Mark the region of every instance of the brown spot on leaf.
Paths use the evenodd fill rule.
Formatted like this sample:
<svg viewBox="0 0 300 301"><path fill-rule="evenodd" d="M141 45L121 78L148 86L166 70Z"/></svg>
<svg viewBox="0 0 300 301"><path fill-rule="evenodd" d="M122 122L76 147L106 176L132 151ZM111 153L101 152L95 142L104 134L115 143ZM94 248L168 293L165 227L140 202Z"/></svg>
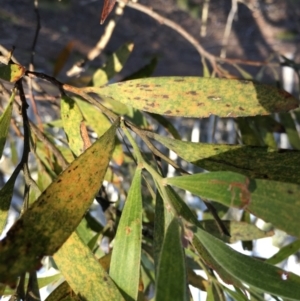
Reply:
<svg viewBox="0 0 300 301"><path fill-rule="evenodd" d="M178 82L183 82L185 80L183 79L176 79L173 81Z"/></svg>
<svg viewBox="0 0 300 301"><path fill-rule="evenodd" d="M289 189L287 192L289 194L293 194L293 191Z"/></svg>
<svg viewBox="0 0 300 301"><path fill-rule="evenodd" d="M230 107L231 105L230 104L226 104L226 107Z"/></svg>
<svg viewBox="0 0 300 301"><path fill-rule="evenodd" d="M239 110L244 111L244 108L240 106L239 109Z"/></svg>
<svg viewBox="0 0 300 301"><path fill-rule="evenodd" d="M131 232L131 228L127 226L126 225L125 230L126 235L129 235Z"/></svg>
<svg viewBox="0 0 300 301"><path fill-rule="evenodd" d="M138 100L142 99L139 97L134 97L133 99Z"/></svg>
<svg viewBox="0 0 300 301"><path fill-rule="evenodd" d="M170 97L167 95L162 95L162 98L167 99Z"/></svg>
<svg viewBox="0 0 300 301"><path fill-rule="evenodd" d="M172 111L170 110L168 110L163 113L167 115L172 113Z"/></svg>
<svg viewBox="0 0 300 301"><path fill-rule="evenodd" d="M57 184L58 183L62 182L62 179L58 179L60 180L57 180Z"/></svg>
<svg viewBox="0 0 300 301"><path fill-rule="evenodd" d="M198 108L199 106L203 106L205 104L201 102L200 102L198 103L197 104Z"/></svg>
<svg viewBox="0 0 300 301"><path fill-rule="evenodd" d="M195 91L189 91L185 93L188 95L197 95L199 94Z"/></svg>

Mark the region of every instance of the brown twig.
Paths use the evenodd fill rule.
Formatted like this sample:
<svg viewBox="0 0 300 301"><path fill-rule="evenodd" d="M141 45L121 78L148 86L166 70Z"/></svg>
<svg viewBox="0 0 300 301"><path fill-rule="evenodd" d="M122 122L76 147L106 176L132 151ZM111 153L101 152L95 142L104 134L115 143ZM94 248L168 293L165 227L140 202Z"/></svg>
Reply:
<svg viewBox="0 0 300 301"><path fill-rule="evenodd" d="M182 27L176 23L169 19L155 12L150 8L138 3L128 2L127 6L142 12L148 15L154 19L158 22L172 29L177 32L190 43L197 50L200 55L204 57L209 61L213 68L219 75L223 75L222 71L219 68L217 62L225 62L231 64L233 63L238 64L248 65L255 66L261 66L265 65L277 67L281 65L278 63L271 63L267 61L255 61L239 59L228 58L224 58L218 57L212 54L205 50L203 46L201 46L200 42L189 33ZM117 0L120 2L126 2L123 0Z"/></svg>

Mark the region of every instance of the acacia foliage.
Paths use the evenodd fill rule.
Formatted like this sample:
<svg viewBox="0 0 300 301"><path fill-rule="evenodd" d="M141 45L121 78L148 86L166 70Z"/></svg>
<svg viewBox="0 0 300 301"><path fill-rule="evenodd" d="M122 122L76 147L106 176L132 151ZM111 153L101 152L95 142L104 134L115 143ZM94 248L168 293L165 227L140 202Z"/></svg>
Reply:
<svg viewBox="0 0 300 301"><path fill-rule="evenodd" d="M266 127L263 119L278 124L272 117L274 113L285 113L298 108L298 101L291 94L276 88L247 80L189 77L176 77L142 78L106 85L107 81L119 70L103 68L96 71L89 86L80 88L62 83L47 75L29 71L24 67L14 63L0 66L0 78L14 84L11 97L0 119L0 149L2 154L6 140L10 139L10 121L14 118L13 103L20 104L23 121L24 149L20 162L0 192L0 222L2 232L6 223L16 179L20 171L24 171L25 193L22 214L0 243L0 270L1 294L12 294L16 284L18 296L32 292L38 293L38 288L64 277L64 281L46 300L144 300L148 298L159 300L189 300L189 284L207 292L207 300L224 300L228 295L237 300L245 300L249 297L262 301L264 292L288 300L300 300L300 277L274 266L297 250L299 243L298 239L288 248L283 248L273 259L261 260L235 252L227 243L239 241L249 242L273 234L258 229L251 223L250 214L266 221L296 237L300 236L298 224L300 187L299 169L295 168L299 157L299 151L278 150L270 138L276 128ZM182 140L180 133L165 116L204 118L212 114L225 118L235 118L243 135L263 142L256 145L238 145L195 143ZM61 116L52 122L43 124L40 131L28 118L26 100L23 88L23 78L43 78L58 88L61 94L60 105ZM97 199L106 213L107 223L104 227L88 211L103 182L113 184L119 191L118 204L103 206L110 202L105 195ZM194 211L183 200L182 190L188 191L201 198L214 213L199 221ZM59 272L55 277L36 279L35 272L44 256L52 256ZM161 152L161 145L179 155L183 160L206 170L191 175ZM241 220L221 220L216 217L229 208L238 208L243 212ZM132 49L132 45L125 45L109 59L118 56L123 66ZM175 177L166 177L162 161L173 166L178 173ZM63 141L57 140L53 128L57 128L65 134ZM105 240L110 242L108 252L104 252L98 244ZM208 279L195 275L194 269L203 269ZM28 167L28 157L30 149L36 161ZM163 136L156 133L157 124L167 130ZM217 273L225 283L233 285L230 290L216 278ZM137 142L137 136L147 146L147 150ZM35 182L30 175L33 171L38 175ZM125 198L124 207L119 206Z"/></svg>

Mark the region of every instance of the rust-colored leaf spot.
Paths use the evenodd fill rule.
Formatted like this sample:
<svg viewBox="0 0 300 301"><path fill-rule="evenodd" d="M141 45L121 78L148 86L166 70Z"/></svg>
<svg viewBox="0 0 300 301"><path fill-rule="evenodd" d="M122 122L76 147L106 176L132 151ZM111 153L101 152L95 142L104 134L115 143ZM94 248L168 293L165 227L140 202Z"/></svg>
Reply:
<svg viewBox="0 0 300 301"><path fill-rule="evenodd" d="M197 95L197 92L195 91L189 91L185 94L190 95Z"/></svg>
<svg viewBox="0 0 300 301"><path fill-rule="evenodd" d="M126 226L125 230L127 236L128 235L131 233L131 228L127 226Z"/></svg>
<svg viewBox="0 0 300 301"><path fill-rule="evenodd" d="M251 193L249 190L249 185L250 183L249 178L246 178L245 183L237 182L230 182L229 184L228 191L232 192L231 193L231 204L237 206L234 203L236 196L236 189L240 190L239 191L239 195L238 196L241 203L239 207L239 208L244 209L248 206L251 200ZM225 185L223 184L228 184L228 182L220 180L212 180L211 182L218 184Z"/></svg>
<svg viewBox="0 0 300 301"><path fill-rule="evenodd" d="M107 17L113 9L116 2L116 0L104 0L104 4L101 16L101 19L100 24L103 24L105 21Z"/></svg>

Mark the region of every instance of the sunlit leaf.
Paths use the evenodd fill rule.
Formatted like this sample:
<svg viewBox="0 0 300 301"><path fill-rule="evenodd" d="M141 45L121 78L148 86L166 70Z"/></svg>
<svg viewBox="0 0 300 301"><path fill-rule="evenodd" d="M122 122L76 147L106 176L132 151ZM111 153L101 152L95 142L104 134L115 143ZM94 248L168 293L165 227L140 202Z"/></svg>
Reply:
<svg viewBox="0 0 300 301"><path fill-rule="evenodd" d="M1 159L2 155L9 129L11 117L12 115L13 103L16 91L15 89L14 89L10 98L8 105L5 110L0 117L0 157Z"/></svg>
<svg viewBox="0 0 300 301"><path fill-rule="evenodd" d="M151 137L158 141L165 146L173 151L179 156L185 160L210 171L219 171L224 170L236 172L255 178L259 178L300 184L300 170L295 162L300 162L300 152L292 150L275 150L271 148L265 147L219 144L197 143L190 142L172 139L151 133Z"/></svg>
<svg viewBox="0 0 300 301"><path fill-rule="evenodd" d="M298 100L288 93L274 87L244 80L234 80L215 78L181 77L158 77L122 82L98 88L91 87L83 88L84 92L94 92L100 95L112 98L140 110L160 114L173 116L196 117L207 117L213 114L222 117L252 116L257 115L266 115L277 112L284 112L298 107Z"/></svg>
<svg viewBox="0 0 300 301"><path fill-rule="evenodd" d="M300 214L299 200L300 196L300 186L298 185L273 181L250 179L240 174L229 172L213 172L170 178L165 179L167 184L173 185L191 192L203 198L213 200L221 203L227 206L232 207L241 208L268 222L270 222L276 227L294 236L300 237L300 233L298 225L298 218Z"/></svg>
<svg viewBox="0 0 300 301"><path fill-rule="evenodd" d="M294 274L275 267L242 254L235 251L208 233L200 229L199 228L193 239L200 241L214 259L217 262L231 275L235 278L239 279L250 286L262 292L267 293L274 294L280 297L290 300L300 300L300 277Z"/></svg>
<svg viewBox="0 0 300 301"><path fill-rule="evenodd" d="M6 65L0 65L0 79L11 82L14 82L22 78L25 72L25 68L23 66L16 64L10 64Z"/></svg>
<svg viewBox="0 0 300 301"><path fill-rule="evenodd" d="M51 255L57 251L75 229L92 202L95 195L99 189L106 171L114 145L116 129L118 125L116 122L109 130L79 157L61 174L54 181L12 227L5 238L0 242L0 282L10 283L14 282L19 275L24 272L33 269L44 255Z"/></svg>
<svg viewBox="0 0 300 301"><path fill-rule="evenodd" d="M132 181L118 227L113 249L110 270L110 275L114 281L123 293L126 300L136 300L138 295L139 282L140 276L141 243L142 241L142 206L141 183L141 169L137 169L134 177Z"/></svg>
<svg viewBox="0 0 300 301"><path fill-rule="evenodd" d="M121 294L114 283L90 250L89 247L84 244L74 231L67 240L59 250L59 251L55 253L53 257L58 267L72 289L81 299L88 301L101 300L105 301L114 300L124 300Z"/></svg>
<svg viewBox="0 0 300 301"><path fill-rule="evenodd" d="M180 227L178 222L175 218L169 225L164 239L160 257L157 276L156 289L156 301L165 300L176 300L180 301L187 300L187 278L185 264L185 257L181 239Z"/></svg>
<svg viewBox="0 0 300 301"><path fill-rule="evenodd" d="M84 144L83 140L81 136L80 126L82 121L83 121L83 117L81 112L77 104L74 100L67 96L63 94L61 101L61 114L63 125L64 130L66 134L69 145L74 154L78 156L83 152L84 148Z"/></svg>
<svg viewBox="0 0 300 301"><path fill-rule="evenodd" d="M93 86L99 87L105 84L114 76L119 72L121 71L127 60L132 51L134 46L133 43L129 43L123 45L114 53L110 56L106 64L103 68L97 70L93 75Z"/></svg>
<svg viewBox="0 0 300 301"><path fill-rule="evenodd" d="M83 101L76 97L75 99L87 123L97 134L99 136L103 135L107 130L110 126L111 124L105 115L101 112L94 106L84 101Z"/></svg>

